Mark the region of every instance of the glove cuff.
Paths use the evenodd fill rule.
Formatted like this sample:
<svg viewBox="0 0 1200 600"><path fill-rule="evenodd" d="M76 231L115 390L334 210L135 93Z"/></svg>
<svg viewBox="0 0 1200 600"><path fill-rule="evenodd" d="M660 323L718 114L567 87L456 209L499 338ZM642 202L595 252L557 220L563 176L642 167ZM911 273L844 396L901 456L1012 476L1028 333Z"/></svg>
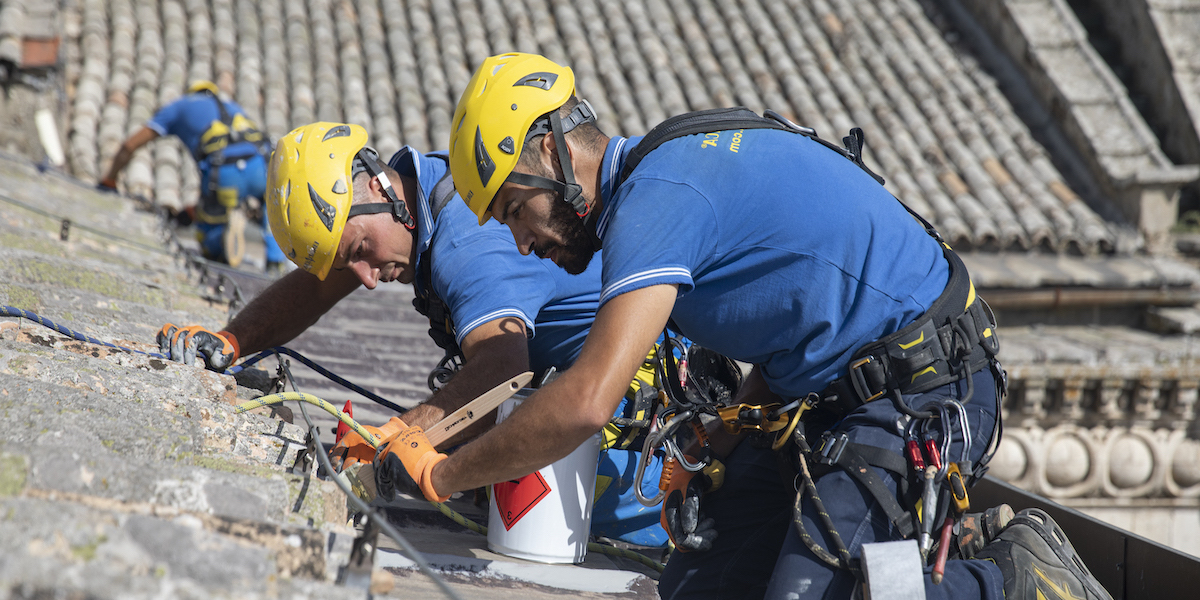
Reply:
<svg viewBox="0 0 1200 600"><path fill-rule="evenodd" d="M426 499L435 502L444 502L449 499L449 495L439 496L436 491L431 480L432 471L435 465L448 458L447 454L441 453L431 453L424 454L419 460L414 470L418 476L418 484Z"/></svg>
<svg viewBox="0 0 1200 600"><path fill-rule="evenodd" d="M233 348L234 353L230 364L237 361L241 356L240 345L235 335L227 330L222 330L216 333L226 340Z"/></svg>

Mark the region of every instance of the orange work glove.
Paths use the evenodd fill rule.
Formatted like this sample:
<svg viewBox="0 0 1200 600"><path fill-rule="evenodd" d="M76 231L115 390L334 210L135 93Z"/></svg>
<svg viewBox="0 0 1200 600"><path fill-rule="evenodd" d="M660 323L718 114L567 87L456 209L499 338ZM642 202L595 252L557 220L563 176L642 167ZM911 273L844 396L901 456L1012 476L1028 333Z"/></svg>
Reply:
<svg viewBox="0 0 1200 600"><path fill-rule="evenodd" d="M381 496L391 500L397 488L403 488L405 479L410 477L427 500L444 503L450 496L439 496L433 486L431 480L432 469L438 463L447 458L446 454L437 452L427 438L422 428L414 426L406 429L390 440L378 455L375 462L376 486Z"/></svg>
<svg viewBox="0 0 1200 600"><path fill-rule="evenodd" d="M375 445L371 444L355 431L348 431L330 450L330 457L332 465L336 472L341 472L359 463L368 463L373 461L377 452L376 446L381 446L388 440L409 427L399 417L393 417L381 427L363 426L369 433L375 436Z"/></svg>
<svg viewBox="0 0 1200 600"><path fill-rule="evenodd" d="M180 327L167 322L157 334L157 342L161 352L167 355L169 359L191 365L195 363L198 353L203 357L206 368L221 373L240 357L240 348L236 337L228 331L213 332L201 326Z"/></svg>

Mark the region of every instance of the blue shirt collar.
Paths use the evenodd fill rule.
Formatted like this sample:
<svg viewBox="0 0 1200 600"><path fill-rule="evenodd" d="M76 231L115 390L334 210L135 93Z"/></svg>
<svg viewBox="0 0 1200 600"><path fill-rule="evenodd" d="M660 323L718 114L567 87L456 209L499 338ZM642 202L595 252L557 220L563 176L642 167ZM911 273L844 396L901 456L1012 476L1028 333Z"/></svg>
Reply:
<svg viewBox="0 0 1200 600"><path fill-rule="evenodd" d="M430 247L433 230L433 217L429 202L429 194L446 170L446 163L435 160L429 160L410 146L405 146L389 159L389 166L397 171L400 175L414 178L417 184L416 215L417 225L416 246L415 251L419 257ZM430 157L439 156L431 153ZM392 184L398 185L399 181Z"/></svg>
<svg viewBox="0 0 1200 600"><path fill-rule="evenodd" d="M619 136L613 136L610 140L606 148L600 172L600 192L603 205L596 227L597 237L603 239L609 221L615 209L613 200L619 187L618 180L623 169L627 155L641 138L627 138Z"/></svg>

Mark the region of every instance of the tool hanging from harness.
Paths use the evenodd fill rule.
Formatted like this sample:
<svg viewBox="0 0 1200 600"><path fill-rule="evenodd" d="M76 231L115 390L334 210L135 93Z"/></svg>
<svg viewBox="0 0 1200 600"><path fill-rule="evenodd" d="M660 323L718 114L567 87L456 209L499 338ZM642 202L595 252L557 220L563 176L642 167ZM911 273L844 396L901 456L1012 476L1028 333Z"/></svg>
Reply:
<svg viewBox="0 0 1200 600"><path fill-rule="evenodd" d="M910 423L936 419L942 429L943 446L947 449L953 432L950 425L952 410L958 415L964 446L970 447L963 404L974 394L972 373L990 366L997 383L997 416L1006 390L1006 376L996 357L999 348L993 312L976 293L964 264L931 224L897 198L909 214L938 242L951 269L947 287L926 313L899 331L863 346L853 356L846 375L832 382L827 388L781 406L721 406L714 410L731 434L747 429L775 436L771 447L777 450L793 440L799 448L799 472L806 486L797 493L795 523L802 539L815 554L833 566L859 572L828 518L823 522L835 546L836 556L820 547L805 530L800 519L801 498L808 492L821 514L825 514L804 456L813 455L822 466L842 468L879 502L894 527L906 538L919 534L922 551L928 553L932 524L945 516L951 501L958 515L969 506L966 489L983 476L1003 432L998 418L983 459L974 466L964 457L955 463L943 463L931 438L922 441L927 449L904 456L878 448L852 443L844 435L827 432L816 449L810 448L799 420L810 410L831 424L863 404L887 397ZM839 147L819 137L814 129L799 126L769 109L761 116L739 106L678 115L659 124L630 151L615 186L619 186L651 151L670 140L689 135L741 129L774 129L804 135L852 161L881 185L885 181L863 163L864 132L854 127ZM921 393L964 379L968 389L962 400L927 404L916 411L905 403L903 396ZM906 511L891 493L871 466L900 474L900 500L911 507ZM702 408L680 406L674 414L708 412ZM684 463L684 468L692 472L703 466ZM913 458L930 461L919 470Z"/></svg>
<svg viewBox="0 0 1200 600"><path fill-rule="evenodd" d="M431 270L432 242L429 248L422 253L415 281L413 305L417 311L428 319L430 324L428 335L446 353L429 375L427 383L431 391L436 391L445 385L462 366L465 360L455 337L454 326L450 309L433 288ZM429 199L432 220L435 222L440 213L454 196L455 190L450 172L447 170L444 176L435 184Z"/></svg>
<svg viewBox="0 0 1200 600"><path fill-rule="evenodd" d="M242 114L231 115L222 100L209 89L201 89L197 93L209 96L216 104L220 118L211 122L207 130L201 134L199 143L192 154L199 165L206 162L209 166L208 193L217 203L227 211L236 207L238 200L236 191L231 194L222 194L219 188L220 167L226 164L247 158L256 153L268 157L271 152L271 145L268 139L249 118ZM251 143L254 148L253 152L240 152L236 154L227 154L227 149L243 142ZM223 215L202 215L206 220L219 221Z"/></svg>

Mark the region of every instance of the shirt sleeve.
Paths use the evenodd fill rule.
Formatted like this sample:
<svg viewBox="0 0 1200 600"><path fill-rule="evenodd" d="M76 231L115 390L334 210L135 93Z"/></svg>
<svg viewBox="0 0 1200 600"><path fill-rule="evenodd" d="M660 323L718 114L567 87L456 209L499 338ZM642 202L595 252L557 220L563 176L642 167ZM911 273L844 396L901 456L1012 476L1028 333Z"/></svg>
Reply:
<svg viewBox="0 0 1200 600"><path fill-rule="evenodd" d="M524 322L529 336L533 337L535 321L541 309L552 300L556 291L554 280L547 276L545 267L537 257L521 255L506 227L490 221L485 227L469 224L474 230L462 235L444 236L441 230L435 238L431 255L431 270L434 289L448 306L454 323L456 340L460 345L467 334L484 323L503 317L517 317Z"/></svg>
<svg viewBox="0 0 1200 600"><path fill-rule="evenodd" d="M705 266L717 247L720 231L709 199L687 184L656 177L644 177L627 181L620 190L616 210L604 233L603 285L599 305L619 295L646 287L663 284L678 285L681 296L694 287L694 278Z"/></svg>
<svg viewBox="0 0 1200 600"><path fill-rule="evenodd" d="M174 101L159 109L145 125L153 130L160 136L165 136L172 133L171 128L179 117L181 109L181 105L179 101Z"/></svg>

